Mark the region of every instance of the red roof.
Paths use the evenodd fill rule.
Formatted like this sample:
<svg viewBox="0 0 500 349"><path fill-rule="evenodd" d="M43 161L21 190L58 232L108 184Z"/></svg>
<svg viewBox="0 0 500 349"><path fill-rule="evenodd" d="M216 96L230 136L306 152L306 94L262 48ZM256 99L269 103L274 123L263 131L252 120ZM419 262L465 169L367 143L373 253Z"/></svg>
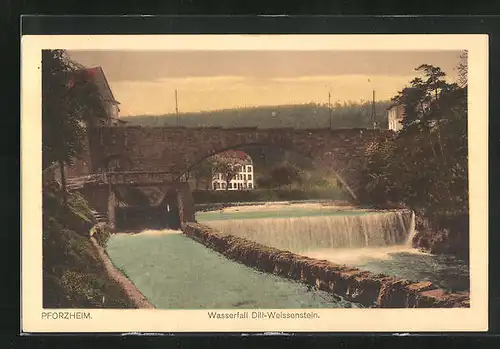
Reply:
<svg viewBox="0 0 500 349"><path fill-rule="evenodd" d="M99 67L85 68L78 72L85 72L84 76L81 77L84 83L90 81L92 81L96 83L98 87L104 98L108 101L118 104L120 104L114 97L114 96L102 68L98 66ZM71 80L68 85L68 88L72 88L76 82L73 80Z"/></svg>
<svg viewBox="0 0 500 349"><path fill-rule="evenodd" d="M98 73L98 69L100 69L96 67L94 68L87 68L86 71L88 76L92 78L94 78L95 74Z"/></svg>
<svg viewBox="0 0 500 349"><path fill-rule="evenodd" d="M223 153L223 154L230 157L236 157L242 160L251 160L251 157L243 151L239 150L229 150Z"/></svg>

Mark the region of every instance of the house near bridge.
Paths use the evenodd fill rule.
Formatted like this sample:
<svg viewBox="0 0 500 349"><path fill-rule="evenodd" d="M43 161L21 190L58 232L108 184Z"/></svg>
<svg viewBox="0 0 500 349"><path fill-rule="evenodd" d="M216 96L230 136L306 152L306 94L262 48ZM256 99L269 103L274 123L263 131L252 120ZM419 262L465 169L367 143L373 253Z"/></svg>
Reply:
<svg viewBox="0 0 500 349"><path fill-rule="evenodd" d="M215 173L212 180L212 190L251 190L255 188L254 181L255 179L253 162L250 156L242 151L227 151L222 154L229 158L235 158L234 166L239 170L227 185L224 174L220 173Z"/></svg>
<svg viewBox="0 0 500 349"><path fill-rule="evenodd" d="M70 85L76 83L74 82L95 84L102 100L105 113L104 115L95 115L95 119L98 124L104 126L108 125L109 126L124 124L127 122L120 119L119 114L120 110L119 106L120 102L116 100L103 70L99 65L98 67L86 68L79 70L74 73L74 78L70 81ZM85 154L82 159L75 159L73 166L66 166L66 172L68 177L85 175L89 173L88 164L91 162Z"/></svg>
<svg viewBox="0 0 500 349"><path fill-rule="evenodd" d="M396 132L400 131L403 127L402 122L403 121L404 109L403 105L399 105L393 104L387 109L388 115L388 129Z"/></svg>

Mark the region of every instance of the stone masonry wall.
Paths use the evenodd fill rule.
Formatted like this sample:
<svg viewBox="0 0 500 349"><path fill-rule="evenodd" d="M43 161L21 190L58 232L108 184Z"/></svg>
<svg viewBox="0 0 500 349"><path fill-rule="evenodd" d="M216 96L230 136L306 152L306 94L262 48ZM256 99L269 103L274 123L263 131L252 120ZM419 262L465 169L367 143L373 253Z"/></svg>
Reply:
<svg viewBox="0 0 500 349"><path fill-rule="evenodd" d="M194 202L190 188L188 183L178 183L177 190L177 206L178 204L180 223L188 222L195 222L195 209Z"/></svg>
<svg viewBox="0 0 500 349"><path fill-rule="evenodd" d="M392 131L384 130L354 129L299 129L287 128L269 129L247 128L231 129L217 128L152 127L134 126L114 126L112 127L100 127L91 132L91 147L93 167L97 166L106 167L109 160L119 158L125 170L160 171L171 171L179 175L206 158L222 151L245 145L265 145L274 146L296 152L312 159L316 165L326 167L335 171L354 195L359 189L358 177L365 164L365 151L368 143L394 136Z"/></svg>
<svg viewBox="0 0 500 349"><path fill-rule="evenodd" d="M469 293L450 294L441 289L436 288L431 282L415 282L379 274L377 275L351 267L339 265L327 261L314 259L266 246L244 239L219 233L213 229L198 223L182 223L182 229L184 234L231 259L259 270L302 282L331 293L344 297L348 300L368 306L383 308L406 308L469 307Z"/></svg>

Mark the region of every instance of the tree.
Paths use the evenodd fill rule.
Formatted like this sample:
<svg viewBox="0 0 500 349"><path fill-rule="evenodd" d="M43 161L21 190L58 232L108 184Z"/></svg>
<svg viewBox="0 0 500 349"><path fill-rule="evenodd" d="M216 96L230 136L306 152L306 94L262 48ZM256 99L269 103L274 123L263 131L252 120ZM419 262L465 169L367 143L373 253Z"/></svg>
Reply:
<svg viewBox="0 0 500 349"><path fill-rule="evenodd" d="M75 158L80 156L84 148L84 140L88 123L105 115L103 102L96 85L88 81L87 72L77 63L71 60L64 50L42 50L42 57L42 160L44 169L57 162L60 168L64 203L67 199L64 166L72 164Z"/></svg>
<svg viewBox="0 0 500 349"><path fill-rule="evenodd" d="M231 154L227 153L221 153L213 156L211 163L214 175L220 173L222 177L226 184L225 190L229 190L229 183L240 171L245 162L244 160L236 156L232 156Z"/></svg>
<svg viewBox="0 0 500 349"><path fill-rule="evenodd" d="M449 83L444 80L445 73L439 68L428 65L422 65L415 69L423 75L414 79L392 100L404 107L403 128L394 139L376 144L367 152L368 164L365 176L368 201L378 204L393 203L407 205L428 218L444 216L466 214L468 207L467 171L468 166L467 153L467 88L462 88L457 84Z"/></svg>
<svg viewBox="0 0 500 349"><path fill-rule="evenodd" d="M192 171L195 181L195 188L198 189L200 181L206 180L206 189L208 189L214 176L213 170L213 166L211 162L205 160L200 163L194 167Z"/></svg>
<svg viewBox="0 0 500 349"><path fill-rule="evenodd" d="M457 84L462 88L465 88L468 84L468 51L464 50L460 57L460 62L457 67L458 76L457 80Z"/></svg>
<svg viewBox="0 0 500 349"><path fill-rule="evenodd" d="M298 167L292 164L284 163L274 167L271 172L271 177L275 183L279 186L288 185L290 190L293 183L302 183L301 171Z"/></svg>

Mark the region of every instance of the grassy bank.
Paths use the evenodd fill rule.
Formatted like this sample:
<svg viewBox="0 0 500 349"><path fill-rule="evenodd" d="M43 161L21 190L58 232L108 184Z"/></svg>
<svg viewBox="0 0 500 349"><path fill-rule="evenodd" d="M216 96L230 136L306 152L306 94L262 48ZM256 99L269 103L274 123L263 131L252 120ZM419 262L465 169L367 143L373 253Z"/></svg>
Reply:
<svg viewBox="0 0 500 349"><path fill-rule="evenodd" d="M116 282L109 278L95 249L92 245L89 238L89 232L93 225L90 209L83 198L75 194L70 194L68 200L68 208L63 205L59 189L56 187L44 188L43 200L43 308L129 308L133 307L120 286ZM107 232L101 229L94 234L101 245L106 245Z"/></svg>
<svg viewBox="0 0 500 349"><path fill-rule="evenodd" d="M193 197L195 204L227 203L246 202L261 202L284 201L311 200L340 200L342 201L350 199L346 193L339 189L322 189L308 190L294 189L290 190L282 189L273 189L269 190L261 189L254 189L256 190L242 191L219 191L197 190L193 190Z"/></svg>

